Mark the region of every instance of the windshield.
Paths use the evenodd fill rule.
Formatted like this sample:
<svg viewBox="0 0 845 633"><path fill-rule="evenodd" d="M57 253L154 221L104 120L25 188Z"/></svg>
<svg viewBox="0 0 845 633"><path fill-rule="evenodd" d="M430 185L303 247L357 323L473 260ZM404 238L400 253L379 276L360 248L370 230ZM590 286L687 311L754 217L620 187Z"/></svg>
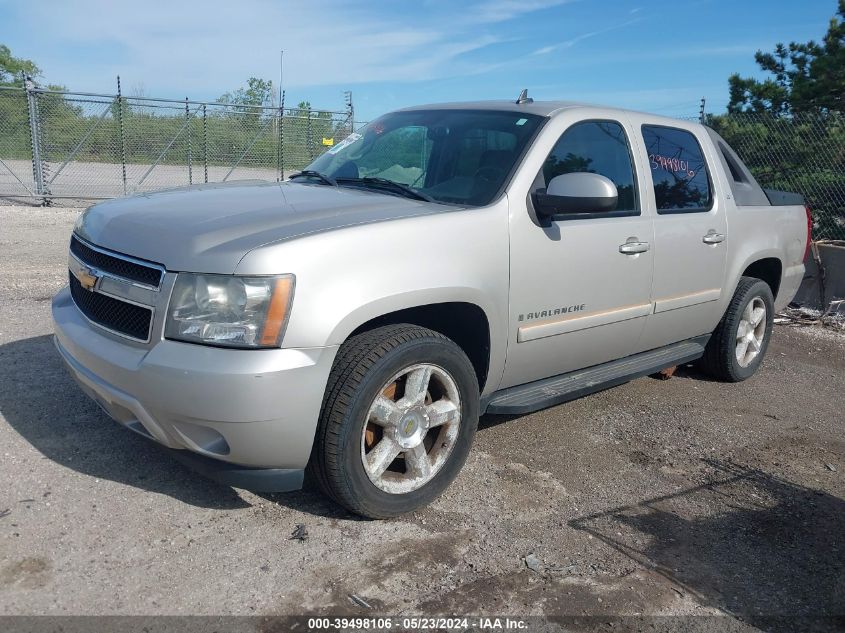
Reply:
<svg viewBox="0 0 845 633"><path fill-rule="evenodd" d="M476 206L489 204L502 188L542 120L539 116L515 112L460 110L414 110L388 114L372 122L357 133L352 134L313 162L306 168L335 180L341 186L375 187L379 184L366 180L375 178L393 181L437 202Z"/></svg>

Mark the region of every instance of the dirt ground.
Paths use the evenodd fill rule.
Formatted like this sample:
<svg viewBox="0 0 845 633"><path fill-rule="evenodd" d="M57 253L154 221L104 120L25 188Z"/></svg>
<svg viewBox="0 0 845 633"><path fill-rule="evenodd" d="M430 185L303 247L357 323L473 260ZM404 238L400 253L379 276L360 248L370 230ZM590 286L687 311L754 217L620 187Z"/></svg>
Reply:
<svg viewBox="0 0 845 633"><path fill-rule="evenodd" d="M50 297L66 282L66 245L77 210L0 207L0 566L0 614L285 614L324 613L358 615L508 614L512 616L727 615L714 630L739 622L749 630L798 630L794 622L776 617L845 616L845 337L823 329L778 326L761 373L736 386L714 382L686 367L668 381L645 378L562 406L518 418L484 417L466 469L439 500L416 514L389 521L365 521L345 513L313 491L263 496L216 485L184 468L152 444L113 423L81 393L64 370L51 342ZM297 524L305 525L306 541L289 539Z"/></svg>

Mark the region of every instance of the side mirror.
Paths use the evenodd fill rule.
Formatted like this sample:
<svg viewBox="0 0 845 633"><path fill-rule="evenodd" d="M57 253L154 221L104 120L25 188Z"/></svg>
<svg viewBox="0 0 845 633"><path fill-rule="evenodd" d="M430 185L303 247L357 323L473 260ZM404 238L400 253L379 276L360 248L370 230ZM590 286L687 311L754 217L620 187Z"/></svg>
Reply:
<svg viewBox="0 0 845 633"><path fill-rule="evenodd" d="M548 220L557 215L575 213L600 213L613 211L617 208L618 194L616 186L608 177L588 172L576 172L556 176L549 182L546 189L535 192L532 197L536 213L540 218Z"/></svg>

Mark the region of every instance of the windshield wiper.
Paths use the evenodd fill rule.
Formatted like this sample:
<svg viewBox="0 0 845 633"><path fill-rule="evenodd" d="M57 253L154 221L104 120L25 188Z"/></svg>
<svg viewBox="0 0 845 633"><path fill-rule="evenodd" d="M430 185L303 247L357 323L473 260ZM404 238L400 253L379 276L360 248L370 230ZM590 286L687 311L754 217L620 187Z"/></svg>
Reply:
<svg viewBox="0 0 845 633"><path fill-rule="evenodd" d="M394 192L409 198L430 202L435 202L435 200L429 196L406 185L385 178L373 177L361 177L357 178L347 177L337 178L337 183L349 183L370 185L377 189L380 188Z"/></svg>
<svg viewBox="0 0 845 633"><path fill-rule="evenodd" d="M304 170L297 173L293 174L289 177L291 179L299 177L308 177L317 179L321 181L322 183L333 186L337 186L336 180L320 172L313 170Z"/></svg>

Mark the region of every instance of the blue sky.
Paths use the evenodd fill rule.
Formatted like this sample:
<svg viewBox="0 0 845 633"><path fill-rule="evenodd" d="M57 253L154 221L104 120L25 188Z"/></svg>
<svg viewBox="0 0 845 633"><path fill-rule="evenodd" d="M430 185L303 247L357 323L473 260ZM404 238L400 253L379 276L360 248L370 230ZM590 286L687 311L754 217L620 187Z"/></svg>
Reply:
<svg viewBox="0 0 845 633"><path fill-rule="evenodd" d="M697 114L699 98L706 97L709 111L721 111L727 102L727 77L733 72L756 76L753 54L758 49L770 50L777 41L820 39L837 7L834 0L443 0L341 2L337 0L281 1L259 0L142 1L100 0L0 0L0 39L17 55L33 59L44 69L44 80L82 91L115 91L115 75L121 74L125 92L142 92L148 96L211 100L242 85L249 76L279 79L279 49L284 49L284 81L289 105L308 98L315 107L342 109L344 90L353 90L357 118L367 120L396 107L428 102L516 97L523 86L537 99L571 99L684 116Z"/></svg>

